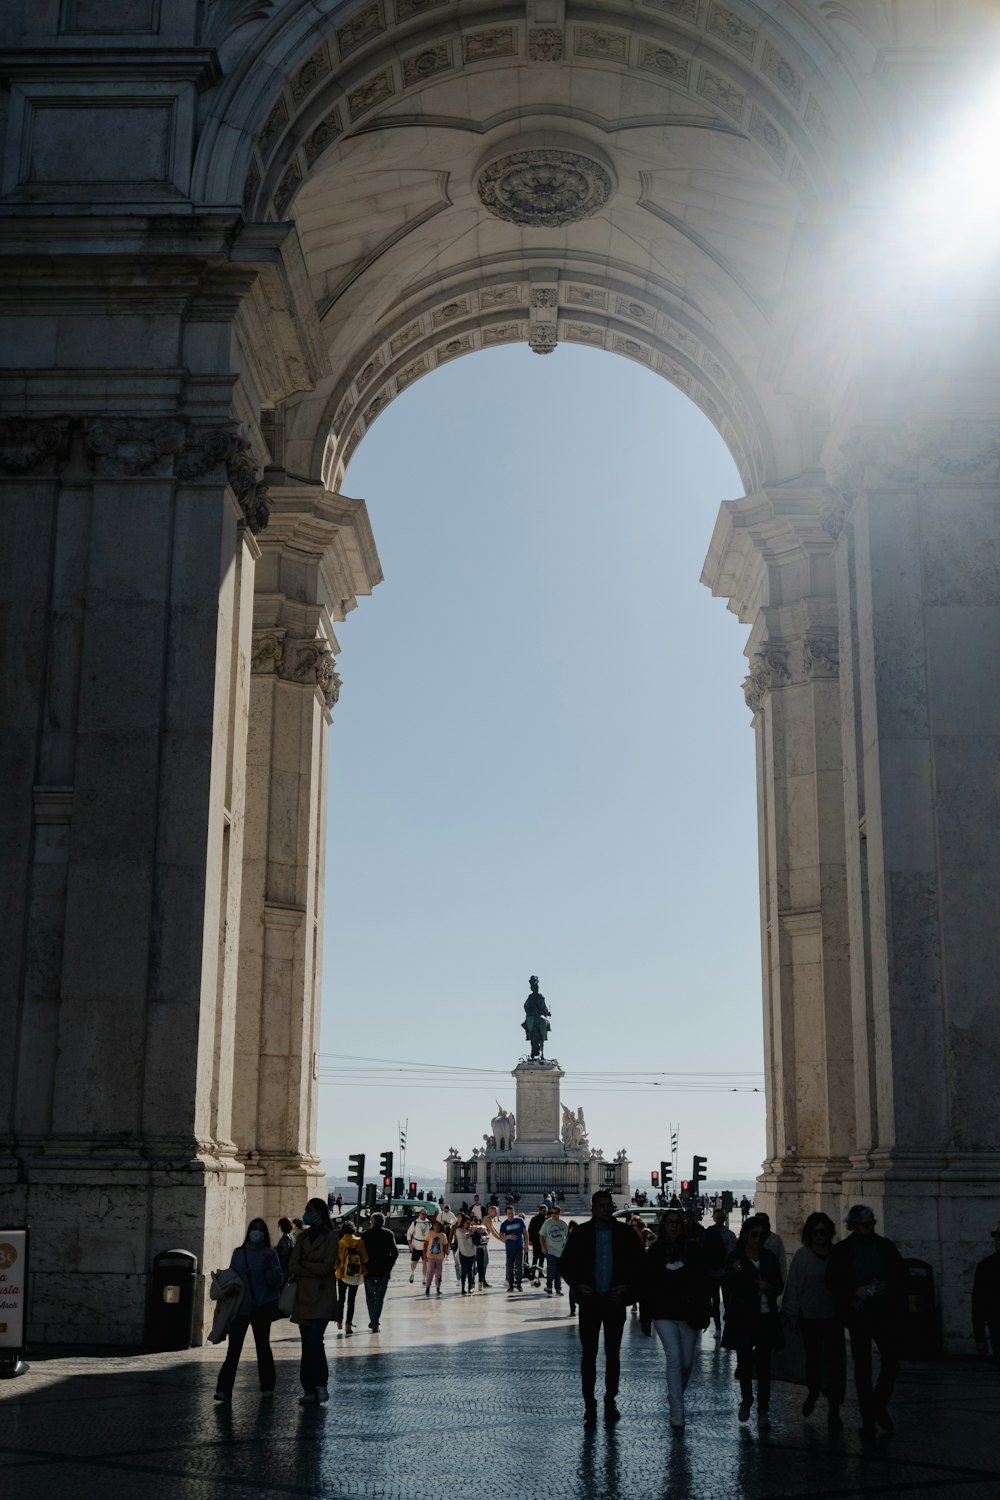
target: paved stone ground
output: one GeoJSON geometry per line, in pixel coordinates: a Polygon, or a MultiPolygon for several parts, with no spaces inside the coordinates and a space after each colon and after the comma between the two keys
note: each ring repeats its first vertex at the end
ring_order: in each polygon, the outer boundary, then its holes
{"type": "Polygon", "coordinates": [[[576,1329],[563,1300],[528,1291],[512,1300],[499,1290],[462,1299],[446,1269],[445,1295],[425,1299],[399,1268],[377,1336],[368,1332],[359,1297],[360,1331],[349,1341],[328,1334],[332,1401],[324,1408],[298,1407],[297,1336],[287,1322],[274,1328],[279,1388],[274,1401],[260,1401],[250,1338],[231,1407],[211,1399],[222,1351],[212,1348],[147,1356],[57,1356],[35,1360],[28,1375],[0,1385],[0,1495],[9,1500],[221,1500],[269,1496],[418,1500],[449,1493],[469,1475],[476,1491],[528,1500],[635,1500],[648,1496],[763,1500],[767,1497],[915,1497],[996,1500],[1000,1492],[1000,1381],[986,1361],[905,1365],[893,1407],[897,1433],[865,1444],[850,1404],[844,1434],[830,1438],[822,1409],[807,1422],[800,1415],[801,1389],[775,1386],[770,1434],[737,1423],[733,1357],[703,1335],[689,1394],[686,1433],[673,1435],[666,1422],[662,1352],[631,1319],[624,1338],[620,1425],[592,1433],[582,1427],[576,1329]]]}

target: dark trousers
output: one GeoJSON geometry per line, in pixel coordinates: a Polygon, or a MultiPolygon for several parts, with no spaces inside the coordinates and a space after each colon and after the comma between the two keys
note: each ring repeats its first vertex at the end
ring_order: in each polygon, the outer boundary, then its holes
{"type": "Polygon", "coordinates": [[[819,1319],[803,1318],[801,1325],[805,1357],[805,1370],[808,1389],[814,1396],[823,1390],[832,1409],[843,1404],[846,1386],[846,1353],[843,1327],[838,1319],[819,1319]]]}
{"type": "Polygon", "coordinates": [[[516,1286],[520,1290],[522,1283],[523,1261],[523,1248],[519,1245],[506,1245],[506,1280],[509,1288],[516,1286]]]}
{"type": "Polygon", "coordinates": [[[389,1282],[389,1276],[373,1276],[369,1274],[365,1277],[364,1284],[365,1293],[370,1322],[375,1329],[379,1327],[382,1308],[389,1282]]]}
{"type": "Polygon", "coordinates": [[[259,1382],[261,1391],[274,1391],[276,1382],[275,1367],[270,1344],[270,1332],[272,1324],[271,1308],[265,1312],[256,1311],[249,1317],[237,1315],[229,1325],[227,1354],[218,1376],[217,1388],[228,1395],[232,1394],[238,1365],[247,1331],[253,1328],[256,1350],[259,1382]]]}
{"type": "Polygon", "coordinates": [[[476,1268],[476,1255],[459,1254],[458,1259],[460,1271],[462,1289],[472,1292],[475,1288],[476,1268]]]}
{"type": "Polygon", "coordinates": [[[346,1320],[349,1325],[353,1325],[354,1313],[358,1289],[357,1285],[349,1285],[343,1281],[338,1281],[337,1287],[336,1321],[339,1327],[344,1321],[344,1309],[346,1300],[346,1320]]]}
{"type": "Polygon", "coordinates": [[[891,1398],[899,1369],[899,1340],[895,1329],[888,1322],[859,1321],[848,1325],[858,1401],[863,1418],[870,1419],[875,1411],[886,1406],[891,1398]],[[872,1371],[872,1343],[877,1346],[880,1358],[880,1367],[878,1379],[873,1388],[872,1371]]]}
{"type": "Polygon", "coordinates": [[[480,1283],[485,1283],[486,1278],[487,1252],[485,1246],[476,1246],[476,1263],[477,1275],[480,1283]]]}
{"type": "Polygon", "coordinates": [[[736,1376],[739,1382],[742,1402],[752,1403],[754,1395],[753,1381],[756,1373],[758,1411],[768,1411],[771,1382],[771,1350],[770,1341],[758,1343],[750,1336],[733,1341],[737,1357],[736,1376]]]}
{"type": "Polygon", "coordinates": [[[328,1369],[324,1345],[324,1337],[328,1319],[318,1318],[305,1321],[299,1324],[301,1343],[300,1379],[304,1392],[308,1395],[315,1394],[317,1387],[328,1385],[328,1369]]]}
{"type": "Polygon", "coordinates": [[[711,1281],[711,1304],[712,1318],[716,1332],[721,1331],[721,1278],[712,1274],[711,1281]]]}
{"type": "Polygon", "coordinates": [[[591,1405],[595,1400],[597,1354],[602,1328],[604,1333],[605,1375],[605,1400],[612,1400],[618,1394],[620,1375],[620,1349],[626,1317],[625,1302],[615,1301],[608,1295],[595,1295],[581,1299],[579,1306],[579,1331],[581,1346],[581,1381],[584,1402],[591,1405]]]}
{"type": "Polygon", "coordinates": [[[999,1372],[1000,1372],[1000,1321],[993,1322],[988,1320],[987,1325],[987,1329],[989,1340],[989,1344],[999,1372]]]}

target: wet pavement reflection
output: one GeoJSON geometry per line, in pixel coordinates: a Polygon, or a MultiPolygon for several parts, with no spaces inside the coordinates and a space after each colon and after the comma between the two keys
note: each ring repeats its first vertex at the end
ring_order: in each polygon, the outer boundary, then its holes
{"type": "Polygon", "coordinates": [[[843,1434],[828,1434],[823,1401],[810,1420],[801,1417],[802,1388],[777,1384],[773,1391],[770,1433],[737,1422],[733,1359],[709,1333],[702,1336],[687,1400],[687,1429],[677,1434],[668,1427],[662,1351],[630,1318],[624,1341],[620,1424],[584,1429],[579,1391],[577,1337],[565,1303],[533,1292],[512,1300],[500,1291],[463,1299],[449,1284],[442,1298],[426,1299],[403,1278],[391,1290],[378,1336],[362,1325],[350,1341],[326,1336],[331,1367],[330,1404],[319,1408],[298,1406],[297,1336],[289,1323],[274,1325],[279,1390],[272,1401],[261,1400],[251,1350],[245,1351],[231,1406],[211,1400],[223,1351],[208,1347],[176,1354],[85,1356],[72,1353],[36,1360],[27,1376],[0,1385],[0,1492],[6,1500],[40,1500],[57,1492],[76,1500],[194,1500],[288,1495],[410,1500],[469,1482],[523,1500],[616,1500],[620,1497],[802,1497],[901,1496],[995,1500],[1000,1493],[1000,1380],[986,1360],[905,1364],[893,1406],[896,1434],[867,1443],[858,1433],[856,1408],[848,1402],[843,1434]]]}

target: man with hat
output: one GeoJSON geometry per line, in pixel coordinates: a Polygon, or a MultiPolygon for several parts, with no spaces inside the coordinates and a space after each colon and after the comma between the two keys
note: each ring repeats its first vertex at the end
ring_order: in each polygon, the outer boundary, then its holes
{"type": "Polygon", "coordinates": [[[972,1296],[973,1329],[977,1353],[983,1356],[987,1355],[987,1331],[992,1352],[1000,1372],[1000,1222],[996,1222],[991,1231],[994,1252],[978,1263],[975,1269],[972,1296]]]}
{"type": "Polygon", "coordinates": [[[877,1425],[890,1434],[894,1427],[887,1409],[898,1373],[901,1326],[906,1307],[906,1273],[902,1257],[893,1242],[875,1234],[876,1216],[868,1205],[854,1204],[845,1219],[850,1234],[830,1251],[825,1280],[836,1301],[839,1315],[848,1331],[864,1437],[875,1437],[877,1425]],[[876,1385],[872,1382],[872,1343],[878,1347],[881,1367],[876,1385]]]}

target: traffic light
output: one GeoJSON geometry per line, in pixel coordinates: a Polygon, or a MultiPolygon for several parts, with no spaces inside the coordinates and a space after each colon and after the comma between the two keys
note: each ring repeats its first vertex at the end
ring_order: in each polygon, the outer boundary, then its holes
{"type": "Polygon", "coordinates": [[[722,1194],[722,1207],[726,1213],[731,1212],[734,1206],[734,1196],[733,1192],[729,1190],[725,1190],[722,1194]]]}
{"type": "Polygon", "coordinates": [[[700,1184],[705,1181],[706,1175],[707,1159],[701,1156],[695,1155],[693,1159],[692,1181],[693,1185],[693,1191],[697,1195],[700,1188],[700,1184]]]}
{"type": "Polygon", "coordinates": [[[688,1180],[681,1180],[681,1196],[687,1196],[691,1185],[688,1180]]]}
{"type": "Polygon", "coordinates": [[[393,1151],[386,1151],[381,1154],[380,1163],[380,1173],[387,1186],[391,1183],[391,1179],[393,1174],[393,1151]]]}
{"type": "Polygon", "coordinates": [[[417,1185],[416,1181],[411,1181],[409,1184],[409,1194],[411,1198],[415,1198],[417,1191],[417,1185]]]}
{"type": "Polygon", "coordinates": [[[660,1168],[660,1177],[661,1183],[664,1188],[669,1184],[672,1176],[672,1171],[670,1163],[666,1161],[661,1161],[660,1168]]]}
{"type": "Polygon", "coordinates": [[[659,1173],[655,1170],[651,1170],[651,1186],[654,1188],[658,1188],[659,1184],[659,1173]]]}
{"type": "Polygon", "coordinates": [[[348,1181],[361,1189],[364,1183],[365,1153],[349,1155],[349,1164],[348,1181]]]}
{"type": "Polygon", "coordinates": [[[370,1212],[375,1209],[377,1201],[377,1189],[375,1183],[369,1183],[365,1188],[365,1203],[366,1209],[370,1212]]]}
{"type": "Polygon", "coordinates": [[[394,1198],[402,1198],[404,1194],[404,1190],[405,1186],[403,1177],[394,1177],[393,1192],[394,1198]]]}

